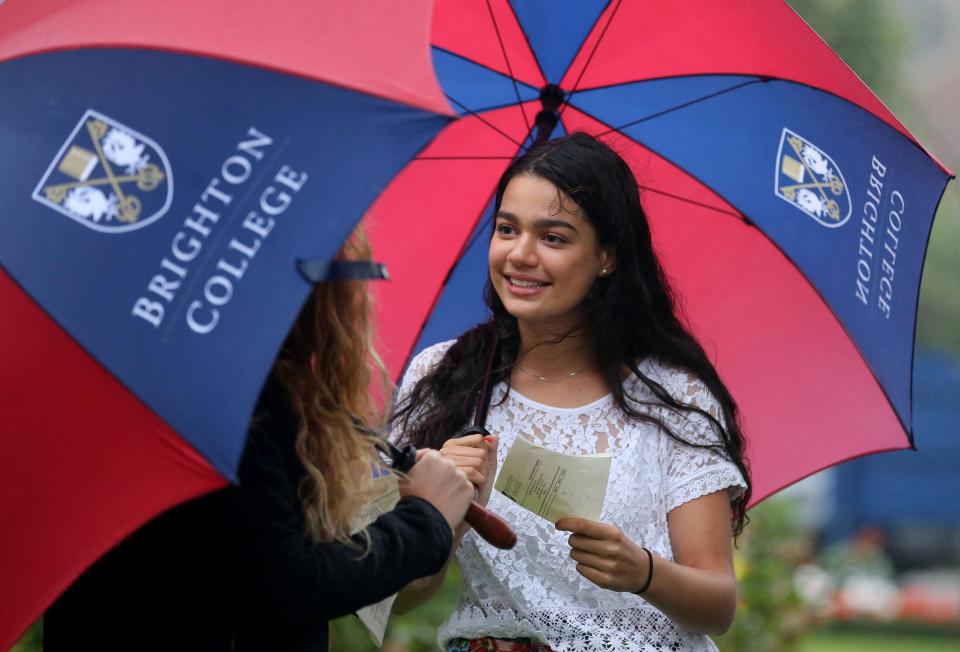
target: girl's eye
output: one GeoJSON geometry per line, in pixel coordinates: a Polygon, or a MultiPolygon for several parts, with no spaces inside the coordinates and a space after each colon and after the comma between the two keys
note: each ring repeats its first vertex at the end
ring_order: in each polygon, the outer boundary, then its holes
{"type": "Polygon", "coordinates": [[[505,223],[501,223],[496,226],[496,232],[503,235],[511,235],[515,232],[511,225],[505,223]]]}
{"type": "Polygon", "coordinates": [[[561,236],[551,233],[546,233],[543,237],[548,244],[552,244],[556,245],[565,244],[566,240],[561,236]]]}

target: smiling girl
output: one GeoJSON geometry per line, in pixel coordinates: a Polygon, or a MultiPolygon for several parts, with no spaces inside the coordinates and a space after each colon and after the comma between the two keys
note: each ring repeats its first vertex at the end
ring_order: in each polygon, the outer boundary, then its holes
{"type": "MultiPolygon", "coordinates": [[[[520,542],[511,552],[496,551],[461,527],[457,555],[464,581],[458,606],[439,632],[445,650],[716,650],[708,635],[725,631],[733,620],[737,597],[730,538],[742,530],[751,487],[735,403],[705,353],[677,317],[674,300],[653,249],[636,182],[628,166],[611,148],[588,136],[579,134],[534,147],[506,170],[497,188],[486,297],[493,318],[456,339],[428,348],[413,361],[402,384],[394,428],[400,437],[419,446],[435,447],[464,470],[486,500],[515,527],[520,542]],[[551,524],[491,490],[496,469],[517,436],[567,454],[612,453],[611,478],[600,522],[568,517],[551,524]],[[493,387],[487,427],[497,437],[453,437],[471,421],[491,354],[493,387]]],[[[405,589],[396,607],[402,611],[428,599],[440,584],[442,573],[405,589]]]]}

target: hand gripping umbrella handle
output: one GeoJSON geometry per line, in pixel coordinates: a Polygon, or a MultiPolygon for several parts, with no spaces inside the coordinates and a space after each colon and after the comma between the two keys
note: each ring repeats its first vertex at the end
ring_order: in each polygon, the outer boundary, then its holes
{"type": "MultiPolygon", "coordinates": [[[[471,525],[482,538],[495,547],[501,549],[512,549],[518,540],[512,528],[505,520],[491,512],[475,501],[471,501],[465,517],[466,522],[471,525]]],[[[392,461],[394,469],[406,473],[416,463],[416,449],[411,444],[401,450],[387,440],[383,440],[386,450],[392,461]]]]}

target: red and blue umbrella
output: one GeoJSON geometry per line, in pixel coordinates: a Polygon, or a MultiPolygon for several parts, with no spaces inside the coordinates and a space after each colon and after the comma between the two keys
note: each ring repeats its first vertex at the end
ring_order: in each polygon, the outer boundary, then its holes
{"type": "Polygon", "coordinates": [[[147,519],[181,501],[217,488],[235,477],[252,408],[274,357],[312,285],[359,218],[394,175],[453,118],[431,68],[429,47],[430,3],[185,1],[94,0],[9,0],[0,6],[0,393],[0,519],[4,530],[0,545],[0,648],[5,649],[90,562],[147,519]]]}
{"type": "Polygon", "coordinates": [[[367,217],[378,254],[390,265],[396,282],[379,289],[388,363],[398,373],[411,353],[457,334],[486,316],[481,300],[493,192],[502,170],[535,139],[581,131],[601,136],[622,154],[636,174],[659,256],[682,299],[687,319],[741,406],[757,500],[826,466],[870,452],[912,447],[911,376],[917,299],[924,256],[934,214],[951,172],[935,160],[817,35],[782,0],[613,0],[609,1],[439,0],[435,9],[432,41],[435,66],[446,94],[460,115],[382,194],[367,217]],[[409,256],[413,242],[425,255],[409,256]]]}

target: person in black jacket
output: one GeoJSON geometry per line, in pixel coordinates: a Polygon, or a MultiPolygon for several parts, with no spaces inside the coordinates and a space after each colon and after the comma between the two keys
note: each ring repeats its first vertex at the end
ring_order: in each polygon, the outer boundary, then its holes
{"type": "MultiPolygon", "coordinates": [[[[314,651],[328,648],[328,621],[393,594],[412,580],[438,572],[450,555],[453,529],[461,521],[473,496],[473,487],[461,470],[434,451],[419,451],[418,462],[401,482],[400,504],[359,533],[352,535],[360,508],[368,497],[375,443],[361,424],[374,414],[367,392],[371,357],[368,296],[361,282],[320,283],[302,310],[258,402],[239,471],[240,483],[178,506],[148,523],[94,564],[47,612],[44,622],[45,650],[147,650],[314,651]]],[[[355,234],[340,253],[345,258],[361,258],[370,255],[362,234],[355,234]]]]}

